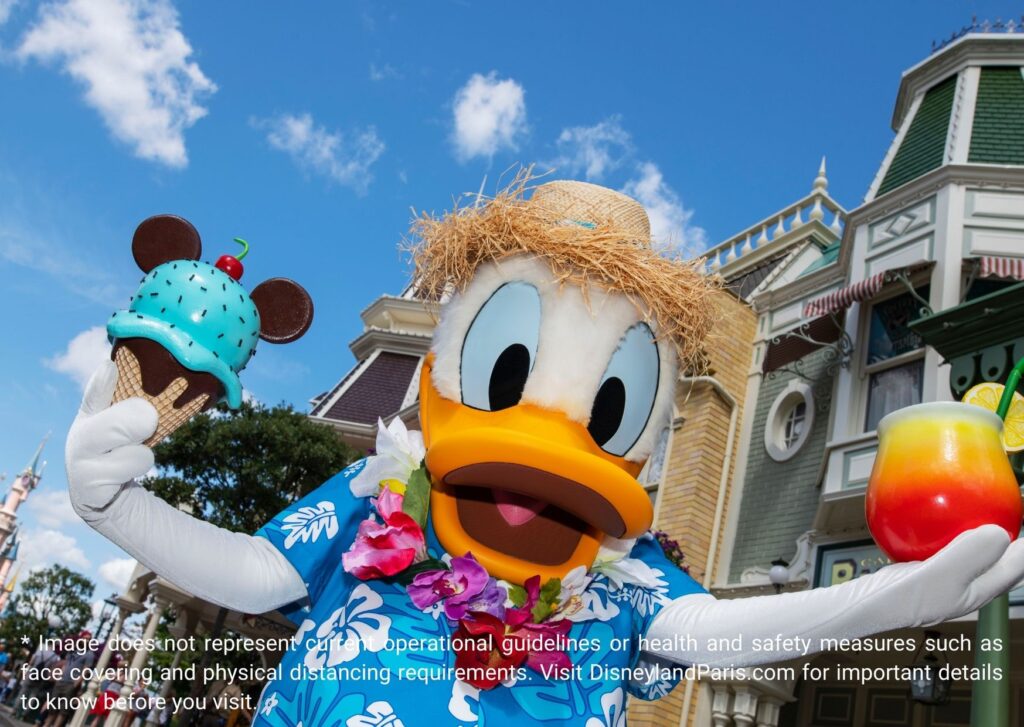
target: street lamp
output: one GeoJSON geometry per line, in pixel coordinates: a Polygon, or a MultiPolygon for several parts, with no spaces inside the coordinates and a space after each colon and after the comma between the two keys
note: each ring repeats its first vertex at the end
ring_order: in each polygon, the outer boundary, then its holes
{"type": "Polygon", "coordinates": [[[782,590],[789,581],[789,577],[788,562],[780,558],[772,561],[768,576],[770,582],[778,595],[782,590]]]}
{"type": "Polygon", "coordinates": [[[116,595],[112,594],[111,596],[104,600],[99,617],[99,625],[96,638],[98,643],[104,643],[106,636],[113,627],[113,623],[118,607],[116,600],[116,595]]]}
{"type": "Polygon", "coordinates": [[[930,650],[921,655],[922,651],[929,640],[935,642],[940,635],[937,631],[925,631],[925,638],[915,655],[910,683],[911,698],[920,703],[930,705],[940,705],[949,702],[951,681],[947,670],[943,674],[942,665],[948,665],[948,661],[944,654],[930,650]]]}

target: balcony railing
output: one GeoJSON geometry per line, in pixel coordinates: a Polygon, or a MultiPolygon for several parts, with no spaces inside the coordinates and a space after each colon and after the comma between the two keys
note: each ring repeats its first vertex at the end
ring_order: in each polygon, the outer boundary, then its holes
{"type": "MultiPolygon", "coordinates": [[[[825,193],[825,187],[816,181],[815,188],[810,195],[758,222],[725,241],[709,249],[706,254],[706,272],[715,273],[775,240],[814,221],[826,224],[839,238],[845,223],[846,211],[825,193]]],[[[823,170],[819,174],[819,179],[823,179],[823,170]]]]}

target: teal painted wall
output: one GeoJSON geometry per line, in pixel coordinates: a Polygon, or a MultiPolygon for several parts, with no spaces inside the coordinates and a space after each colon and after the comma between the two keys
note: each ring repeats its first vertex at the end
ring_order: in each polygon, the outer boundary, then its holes
{"type": "MultiPolygon", "coordinates": [[[[784,462],[777,462],[767,455],[764,444],[764,433],[769,410],[777,397],[796,376],[784,374],[770,380],[766,377],[762,382],[756,406],[750,441],[746,443],[749,452],[739,517],[729,576],[729,583],[738,582],[741,571],[754,566],[768,567],[771,561],[779,557],[789,559],[794,554],[796,538],[810,528],[819,502],[820,490],[817,481],[821,468],[827,436],[829,412],[819,411],[818,391],[831,392],[831,379],[823,386],[810,385],[816,396],[813,425],[810,434],[796,455],[784,462]]],[[[804,370],[812,380],[817,381],[823,377],[828,364],[820,350],[804,358],[804,370]]]]}

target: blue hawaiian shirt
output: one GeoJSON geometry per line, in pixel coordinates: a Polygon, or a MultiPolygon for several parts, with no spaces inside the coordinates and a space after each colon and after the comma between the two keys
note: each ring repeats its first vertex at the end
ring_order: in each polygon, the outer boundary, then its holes
{"type": "MultiPolygon", "coordinates": [[[[648,535],[638,540],[629,555],[646,575],[644,587],[597,575],[582,594],[585,620],[577,620],[569,633],[569,656],[575,668],[572,678],[549,678],[524,667],[512,678],[491,690],[480,690],[454,677],[454,655],[444,642],[455,632],[439,605],[425,613],[413,605],[403,586],[378,580],[362,581],[342,570],[341,555],[353,544],[358,524],[370,514],[370,499],[353,497],[348,484],[365,463],[360,460],[287,509],[258,531],[281,551],[306,582],[309,598],[280,609],[299,629],[274,678],[264,688],[253,724],[278,727],[315,727],[325,725],[410,727],[456,725],[572,724],[587,727],[624,727],[626,694],[654,700],[668,693],[680,679],[681,668],[642,661],[638,646],[657,612],[674,597],[705,592],[692,578],[667,560],[658,543],[648,535]]],[[[426,534],[429,554],[442,558],[446,555],[429,525],[426,534]]]]}

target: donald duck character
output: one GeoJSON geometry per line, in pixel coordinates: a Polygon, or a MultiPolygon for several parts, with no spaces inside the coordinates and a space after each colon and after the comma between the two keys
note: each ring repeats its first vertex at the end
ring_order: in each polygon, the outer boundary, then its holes
{"type": "Polygon", "coordinates": [[[690,666],[703,675],[806,655],[822,648],[822,638],[855,638],[890,629],[928,625],[969,613],[1024,578],[1024,547],[995,525],[964,532],[928,561],[897,564],[840,586],[719,602],[669,560],[649,533],[653,508],[637,477],[668,418],[679,373],[698,370],[713,317],[709,295],[714,284],[699,269],[652,248],[645,209],[621,193],[581,182],[553,181],[528,190],[525,177],[506,192],[437,218],[425,216],[414,223],[416,279],[422,297],[445,302],[420,382],[420,435],[396,421],[380,430],[375,454],[347,468],[252,535],[227,532],[171,507],[136,482],[154,465],[151,451],[142,444],[155,430],[157,414],[142,398],[110,404],[117,372],[109,361],[91,380],[67,440],[66,455],[71,504],[86,522],[155,572],[198,597],[247,614],[281,609],[298,629],[274,679],[266,685],[256,712],[260,726],[529,724],[624,725],[627,693],[647,700],[663,697],[690,666]],[[739,636],[744,646],[736,652],[714,648],[739,636]],[[752,649],[754,641],[778,644],[774,651],[752,649]]]}

